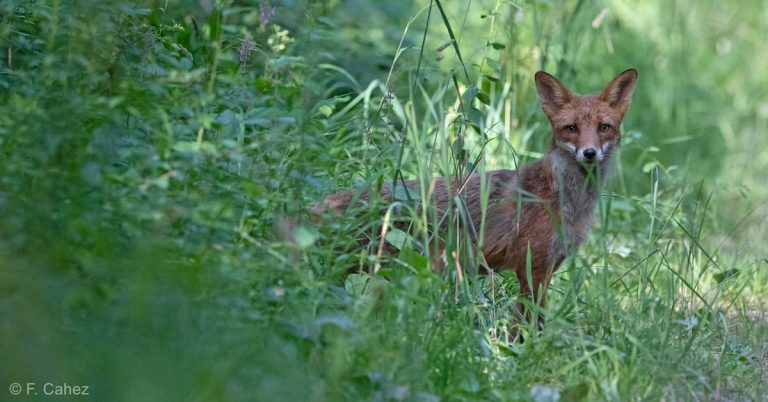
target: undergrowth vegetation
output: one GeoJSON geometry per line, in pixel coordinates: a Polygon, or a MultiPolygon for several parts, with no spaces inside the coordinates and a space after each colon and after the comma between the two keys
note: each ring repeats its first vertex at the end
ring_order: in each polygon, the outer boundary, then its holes
{"type": "Polygon", "coordinates": [[[292,1],[184,0],[124,1],[0,0],[0,374],[1,396],[12,383],[36,383],[40,394],[17,397],[42,398],[42,383],[88,385],[92,400],[436,401],[763,400],[768,390],[768,326],[765,315],[768,292],[768,194],[763,177],[768,168],[768,76],[762,72],[768,59],[768,7],[760,1],[739,6],[712,0],[639,1],[292,1]],[[555,274],[542,332],[523,324],[524,342],[507,342],[518,285],[512,274],[485,275],[471,246],[475,234],[455,224],[447,224],[447,270],[432,272],[428,244],[435,221],[461,222],[461,201],[448,217],[433,216],[412,205],[428,198],[429,179],[521,166],[539,158],[548,146],[550,129],[536,98],[532,74],[545,69],[582,94],[595,91],[629,66],[640,70],[638,87],[623,126],[622,153],[612,183],[602,194],[596,227],[588,243],[555,274]],[[355,214],[311,216],[311,204],[340,189],[372,189],[404,179],[422,180],[419,193],[400,192],[355,214]],[[399,209],[402,214],[381,216],[380,208],[399,209]]]}

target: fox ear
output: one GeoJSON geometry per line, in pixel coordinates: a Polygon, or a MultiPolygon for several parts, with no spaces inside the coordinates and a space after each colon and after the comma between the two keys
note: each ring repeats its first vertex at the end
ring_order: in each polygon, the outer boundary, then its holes
{"type": "Polygon", "coordinates": [[[635,88],[638,72],[634,69],[628,69],[617,76],[603,89],[599,96],[601,100],[608,102],[611,107],[619,109],[622,113],[626,111],[629,106],[635,88]]]}
{"type": "Polygon", "coordinates": [[[553,76],[543,71],[539,71],[535,75],[536,88],[540,98],[543,111],[550,117],[556,114],[563,106],[571,101],[573,96],[569,90],[557,79],[553,76]]]}

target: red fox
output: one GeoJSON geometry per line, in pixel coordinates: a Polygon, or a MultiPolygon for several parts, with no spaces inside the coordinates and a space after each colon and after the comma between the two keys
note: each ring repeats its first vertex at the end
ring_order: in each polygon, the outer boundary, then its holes
{"type": "MultiPolygon", "coordinates": [[[[453,205],[452,199],[458,194],[464,198],[469,218],[479,229],[484,209],[486,214],[482,252],[485,262],[493,271],[514,270],[519,280],[522,297],[528,298],[543,307],[546,302],[546,291],[552,276],[567,255],[571,254],[583,243],[591,228],[600,188],[611,170],[621,139],[620,127],[636,85],[637,73],[636,69],[628,69],[617,76],[597,95],[578,95],[571,92],[553,76],[542,71],[535,73],[535,81],[542,108],[552,125],[552,140],[548,152],[539,160],[518,170],[498,170],[485,173],[485,184],[488,194],[485,209],[481,203],[481,177],[477,174],[451,179],[436,178],[432,180],[431,203],[438,211],[444,212],[453,205]],[[530,261],[530,278],[527,273],[527,260],[530,261]]],[[[319,212],[326,209],[345,210],[354,202],[365,202],[369,194],[347,190],[329,196],[315,211],[319,212]]],[[[392,196],[391,186],[384,184],[381,191],[381,196],[392,196]]],[[[417,181],[405,181],[406,188],[418,188],[417,181]]],[[[518,311],[526,317],[531,318],[524,310],[524,304],[518,304],[518,311]]]]}

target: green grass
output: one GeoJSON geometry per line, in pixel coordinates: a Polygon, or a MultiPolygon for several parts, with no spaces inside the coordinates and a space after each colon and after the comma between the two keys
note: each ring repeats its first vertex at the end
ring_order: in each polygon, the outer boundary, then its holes
{"type": "Polygon", "coordinates": [[[144,1],[0,1],[0,385],[4,401],[11,383],[36,383],[39,394],[16,399],[44,400],[43,383],[89,385],[91,400],[267,400],[271,401],[634,400],[763,400],[768,385],[767,238],[768,104],[764,98],[768,7],[758,2],[740,6],[707,0],[644,1],[398,2],[272,2],[272,6],[243,1],[144,1]],[[461,205],[448,218],[448,252],[457,258],[442,274],[430,271],[427,227],[441,218],[401,203],[410,231],[393,230],[376,208],[312,222],[305,211],[314,201],[343,188],[373,188],[399,177],[423,180],[419,192],[398,198],[427,200],[428,178],[519,166],[540,157],[549,141],[549,128],[536,98],[532,74],[544,68],[580,92],[595,91],[628,66],[639,69],[638,89],[625,120],[620,167],[598,206],[598,224],[588,243],[558,271],[550,288],[546,327],[536,336],[525,326],[526,342],[506,343],[518,287],[513,274],[478,275],[478,259],[470,246],[473,234],[457,226],[461,205]],[[383,224],[400,253],[378,253],[383,224]]]}

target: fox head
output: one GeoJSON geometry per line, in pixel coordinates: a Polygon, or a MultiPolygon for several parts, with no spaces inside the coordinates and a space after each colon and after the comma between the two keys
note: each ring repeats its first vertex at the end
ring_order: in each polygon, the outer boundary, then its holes
{"type": "Polygon", "coordinates": [[[637,77],[637,70],[629,69],[616,76],[598,95],[580,95],[571,93],[562,83],[553,76],[543,71],[537,72],[535,76],[536,87],[541,101],[542,109],[548,117],[553,128],[552,146],[563,150],[574,157],[578,162],[589,165],[603,160],[619,147],[621,137],[620,126],[624,115],[630,104],[637,77]]]}

